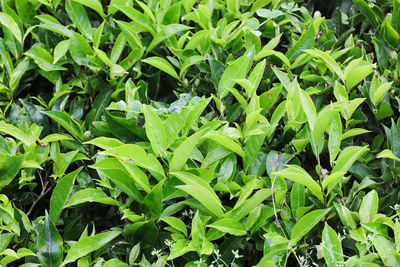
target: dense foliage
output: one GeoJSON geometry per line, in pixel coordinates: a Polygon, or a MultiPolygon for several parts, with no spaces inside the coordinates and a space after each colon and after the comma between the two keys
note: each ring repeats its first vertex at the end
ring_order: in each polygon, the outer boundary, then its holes
{"type": "Polygon", "coordinates": [[[400,0],[338,0],[334,1],[224,0],[0,0],[0,266],[21,266],[348,266],[400,266],[400,186],[399,54],[400,50],[400,0]]]}

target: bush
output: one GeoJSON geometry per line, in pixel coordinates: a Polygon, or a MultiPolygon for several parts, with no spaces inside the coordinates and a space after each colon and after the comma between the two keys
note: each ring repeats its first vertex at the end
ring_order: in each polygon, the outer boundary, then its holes
{"type": "Polygon", "coordinates": [[[19,266],[342,266],[400,266],[400,225],[399,221],[400,143],[399,97],[400,1],[337,0],[325,5],[323,1],[233,0],[198,1],[192,0],[133,1],[129,0],[2,0],[0,16],[0,209],[0,265],[19,266]]]}

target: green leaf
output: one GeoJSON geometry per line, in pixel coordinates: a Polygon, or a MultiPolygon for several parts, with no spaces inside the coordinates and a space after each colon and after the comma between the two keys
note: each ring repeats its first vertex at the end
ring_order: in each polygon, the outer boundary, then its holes
{"type": "Polygon", "coordinates": [[[330,159],[331,165],[336,158],[339,152],[342,138],[342,125],[341,118],[339,112],[336,112],[331,120],[331,121],[328,132],[329,132],[328,148],[330,159]]]}
{"type": "Polygon", "coordinates": [[[148,57],[150,58],[142,59],[142,61],[155,67],[170,75],[178,80],[179,80],[179,77],[172,65],[166,60],[164,58],[158,57],[148,57]]]}
{"type": "Polygon", "coordinates": [[[322,187],[324,191],[328,186],[327,195],[337,184],[338,183],[339,183],[341,178],[347,173],[343,171],[336,171],[330,175],[324,178],[324,179],[322,182],[322,187]]]}
{"type": "Polygon", "coordinates": [[[191,237],[195,248],[199,253],[200,255],[203,244],[206,239],[205,234],[203,223],[199,215],[199,211],[196,211],[195,215],[193,216],[191,228],[191,237]]]}
{"type": "Polygon", "coordinates": [[[83,35],[90,40],[92,39],[93,35],[89,18],[83,6],[76,1],[65,0],[65,9],[67,13],[74,25],[79,31],[83,35]]]}
{"type": "Polygon", "coordinates": [[[376,158],[387,158],[395,160],[399,162],[400,162],[400,158],[396,157],[391,150],[387,149],[384,150],[376,156],[378,157],[376,158]]]}
{"type": "Polygon", "coordinates": [[[132,49],[138,48],[142,48],[142,44],[140,39],[137,33],[134,28],[130,24],[123,21],[114,20],[121,29],[127,40],[132,49]]]}
{"type": "Polygon", "coordinates": [[[347,90],[349,91],[355,86],[359,83],[370,74],[374,71],[374,68],[376,68],[376,65],[371,63],[367,61],[362,60],[362,58],[360,58],[352,61],[347,65],[344,71],[344,79],[347,90]]]}
{"type": "Polygon", "coordinates": [[[100,1],[98,0],[73,0],[71,1],[77,2],[90,8],[96,11],[99,15],[103,17],[105,16],[104,14],[102,5],[100,1]]]}
{"type": "Polygon", "coordinates": [[[18,173],[21,167],[22,163],[24,159],[24,155],[18,155],[14,156],[6,155],[2,153],[0,153],[0,190],[11,182],[18,173]]]}
{"type": "Polygon", "coordinates": [[[149,138],[151,146],[154,152],[158,155],[163,156],[165,153],[168,147],[166,131],[163,122],[158,116],[151,108],[150,106],[143,106],[143,111],[145,118],[145,128],[148,139],[149,138]]]}
{"type": "Polygon", "coordinates": [[[50,201],[50,208],[49,215],[52,221],[57,223],[58,220],[64,207],[67,202],[70,195],[76,178],[82,169],[84,167],[81,167],[75,171],[70,173],[58,181],[58,182],[52,193],[52,195],[50,201]]]}
{"type": "Polygon", "coordinates": [[[292,187],[291,193],[290,196],[290,201],[292,213],[296,220],[298,219],[297,213],[296,211],[300,208],[305,206],[305,194],[304,185],[303,185],[299,183],[294,183],[292,187]]]}
{"type": "Polygon", "coordinates": [[[370,131],[365,129],[359,128],[353,128],[351,129],[350,129],[344,133],[343,134],[341,138],[341,140],[343,140],[347,138],[363,134],[371,132],[370,131]]]}
{"type": "Polygon", "coordinates": [[[329,267],[331,267],[342,266],[344,262],[343,252],[342,248],[341,241],[335,231],[326,223],[325,222],[325,227],[322,233],[323,251],[325,260],[328,266],[329,267]]]}
{"type": "Polygon", "coordinates": [[[230,150],[241,156],[242,158],[245,157],[245,154],[243,150],[240,145],[235,142],[230,138],[226,136],[219,132],[215,131],[213,131],[206,133],[204,136],[204,138],[210,139],[220,144],[230,150]]]}
{"type": "Polygon", "coordinates": [[[34,47],[29,50],[25,52],[26,55],[34,60],[35,63],[42,69],[49,72],[52,71],[63,70],[67,70],[66,68],[58,66],[53,64],[54,60],[53,56],[45,49],[41,47],[34,47]]]}
{"type": "Polygon", "coordinates": [[[400,0],[393,0],[393,4],[392,19],[392,25],[396,32],[400,33],[400,0]]]}
{"type": "Polygon", "coordinates": [[[296,243],[305,235],[315,226],[321,221],[330,210],[331,209],[318,209],[320,210],[315,210],[303,216],[294,226],[291,233],[291,238],[292,242],[296,243]]]}
{"type": "Polygon", "coordinates": [[[399,256],[398,252],[394,251],[394,250],[389,241],[384,237],[380,235],[372,235],[371,238],[372,243],[377,251],[385,266],[390,266],[394,267],[399,265],[399,256]]]}
{"type": "Polygon", "coordinates": [[[129,254],[129,263],[131,266],[134,265],[135,260],[137,259],[140,253],[140,243],[139,243],[132,247],[132,248],[129,254]]]}
{"type": "Polygon", "coordinates": [[[314,47],[315,39],[316,36],[319,31],[319,27],[320,25],[324,20],[324,18],[318,18],[314,20],[313,20],[311,24],[308,29],[304,32],[298,41],[287,51],[286,56],[289,60],[293,62],[305,49],[311,49],[314,47]]]}
{"type": "Polygon", "coordinates": [[[30,136],[22,131],[16,127],[10,124],[3,122],[5,121],[0,121],[0,132],[10,135],[22,142],[27,146],[28,146],[30,145],[36,141],[33,136],[30,136]]]}
{"type": "Polygon", "coordinates": [[[121,141],[115,138],[105,137],[98,137],[84,143],[85,144],[91,144],[101,148],[102,149],[106,150],[109,149],[123,145],[125,144],[121,142],[121,141]]]}
{"type": "Polygon", "coordinates": [[[82,135],[81,126],[75,121],[71,118],[69,114],[64,112],[58,111],[42,111],[40,112],[48,116],[54,120],[59,124],[72,135],[75,139],[80,140],[82,140],[83,136],[82,135]]]}
{"type": "Polygon", "coordinates": [[[368,149],[364,147],[354,146],[349,146],[344,149],[340,154],[337,160],[336,161],[335,167],[333,168],[332,173],[334,173],[338,171],[347,172],[356,160],[364,154],[368,149]]]}
{"type": "Polygon", "coordinates": [[[311,55],[315,58],[322,60],[331,71],[337,74],[339,78],[343,81],[345,81],[345,77],[343,72],[340,66],[331,56],[331,55],[324,51],[319,50],[315,49],[316,50],[305,50],[305,52],[311,55]]]}
{"type": "Polygon", "coordinates": [[[112,5],[118,10],[119,10],[132,20],[132,22],[141,28],[145,30],[142,31],[147,31],[151,33],[154,37],[155,31],[154,26],[150,18],[144,14],[138,11],[132,7],[124,5],[112,5]]]}
{"type": "Polygon", "coordinates": [[[375,105],[376,105],[380,102],[381,102],[384,96],[389,90],[390,89],[393,82],[387,82],[382,84],[374,91],[372,100],[375,105]]]}
{"type": "Polygon", "coordinates": [[[64,40],[57,44],[54,50],[54,55],[53,64],[55,64],[65,55],[69,48],[69,40],[64,40]]]}
{"type": "Polygon", "coordinates": [[[375,30],[379,25],[378,18],[379,18],[375,13],[369,6],[368,3],[363,0],[353,0],[353,2],[356,8],[360,10],[371,24],[375,30]]]}
{"type": "Polygon", "coordinates": [[[246,233],[242,224],[240,224],[237,220],[229,218],[223,218],[218,220],[212,224],[211,224],[207,226],[218,230],[224,233],[229,233],[229,234],[238,236],[245,235],[246,233]]]}
{"type": "Polygon", "coordinates": [[[290,68],[290,62],[288,58],[282,53],[278,51],[272,50],[268,50],[263,48],[256,56],[256,58],[255,58],[257,61],[266,57],[273,56],[277,57],[278,59],[282,61],[283,64],[290,68]]]}
{"type": "Polygon", "coordinates": [[[55,226],[51,220],[49,216],[46,211],[46,214],[43,227],[39,237],[38,245],[37,250],[37,255],[42,265],[47,266],[60,266],[63,258],[63,241],[61,236],[58,232],[55,226]]]}
{"type": "Polygon", "coordinates": [[[251,48],[242,56],[237,59],[228,66],[224,72],[219,82],[217,92],[221,99],[228,93],[228,88],[232,88],[235,83],[234,79],[241,79],[245,78],[253,61],[254,53],[254,48],[251,48]]]}
{"type": "Polygon", "coordinates": [[[184,140],[176,149],[173,154],[169,167],[169,171],[178,171],[182,169],[185,165],[187,161],[192,153],[194,149],[199,143],[201,139],[201,138],[208,129],[204,129],[195,133],[189,137],[184,140]]]}
{"type": "Polygon", "coordinates": [[[69,207],[89,202],[90,203],[95,202],[104,204],[109,205],[119,205],[119,203],[115,200],[109,197],[102,191],[98,189],[92,188],[88,188],[81,190],[73,194],[71,198],[64,207],[69,207]]]}
{"type": "Polygon", "coordinates": [[[137,165],[157,174],[158,174],[162,177],[165,177],[165,174],[163,168],[157,159],[151,154],[147,154],[145,150],[138,145],[130,144],[127,144],[120,146],[109,149],[101,153],[108,155],[114,156],[120,158],[124,160],[133,160],[137,165]]]}
{"type": "Polygon", "coordinates": [[[210,191],[202,187],[199,187],[195,185],[178,185],[180,186],[176,186],[176,188],[180,189],[187,193],[196,199],[206,208],[213,214],[217,217],[219,217],[223,216],[222,206],[219,200],[215,200],[216,195],[211,193],[210,192],[210,191]]]}
{"type": "Polygon", "coordinates": [[[81,239],[71,247],[67,254],[67,255],[62,263],[62,267],[63,266],[69,263],[74,262],[78,259],[90,253],[99,249],[114,239],[121,234],[121,231],[111,231],[102,233],[91,236],[85,237],[81,239]]]}
{"type": "Polygon", "coordinates": [[[164,217],[159,219],[163,221],[172,227],[183,233],[186,237],[187,235],[187,230],[186,226],[184,222],[178,218],[174,217],[164,217]]]}
{"type": "Polygon", "coordinates": [[[372,222],[374,218],[378,211],[379,199],[377,192],[374,190],[372,190],[364,197],[359,210],[360,218],[361,223],[367,223],[372,222]]]}
{"type": "Polygon", "coordinates": [[[22,45],[23,43],[22,39],[23,35],[17,23],[13,18],[13,17],[8,14],[1,12],[0,13],[0,24],[2,25],[9,30],[19,43],[22,45]]]}
{"type": "Polygon", "coordinates": [[[90,166],[104,174],[120,188],[126,194],[141,203],[142,197],[140,193],[137,188],[136,183],[147,193],[150,193],[151,189],[148,179],[144,173],[139,169],[135,166],[133,162],[123,162],[118,159],[114,158],[108,158],[96,162],[95,164],[90,166]]]}
{"type": "Polygon", "coordinates": [[[164,40],[173,36],[179,32],[184,31],[191,29],[191,27],[185,25],[179,24],[169,24],[169,25],[162,27],[161,31],[159,31],[150,44],[147,49],[147,53],[149,52],[159,44],[164,41],[164,40]]]}
{"type": "Polygon", "coordinates": [[[273,172],[271,175],[273,176],[276,175],[293,181],[297,183],[299,183],[307,187],[311,192],[314,195],[322,202],[323,202],[323,195],[321,189],[321,188],[317,182],[302,168],[298,166],[294,165],[286,165],[287,168],[284,169],[277,172],[273,172]]]}
{"type": "Polygon", "coordinates": [[[398,47],[400,38],[400,34],[393,28],[389,21],[388,17],[386,17],[381,26],[381,33],[388,44],[392,46],[393,48],[397,48],[398,47]]]}

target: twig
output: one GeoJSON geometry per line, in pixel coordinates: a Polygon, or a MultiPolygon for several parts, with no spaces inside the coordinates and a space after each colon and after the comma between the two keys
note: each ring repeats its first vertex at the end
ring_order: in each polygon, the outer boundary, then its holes
{"type": "Polygon", "coordinates": [[[31,212],[32,212],[34,208],[41,199],[43,197],[50,191],[52,187],[51,186],[47,188],[49,181],[47,181],[44,183],[41,175],[39,171],[38,173],[42,187],[42,190],[39,196],[32,204],[30,208],[26,214],[28,216],[29,216],[31,212]]]}

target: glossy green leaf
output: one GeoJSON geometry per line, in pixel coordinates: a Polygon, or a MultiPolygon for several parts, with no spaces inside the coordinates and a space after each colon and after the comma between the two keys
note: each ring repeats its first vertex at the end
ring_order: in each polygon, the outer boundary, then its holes
{"type": "Polygon", "coordinates": [[[185,25],[179,24],[169,24],[169,25],[162,27],[162,28],[154,37],[147,49],[147,52],[149,52],[159,44],[164,41],[164,40],[173,36],[179,32],[184,31],[191,29],[190,27],[185,25]]]}
{"type": "Polygon", "coordinates": [[[334,229],[332,229],[326,222],[324,229],[322,233],[322,242],[324,257],[328,267],[335,266],[342,266],[344,262],[343,251],[341,243],[341,241],[336,233],[334,229]]]}
{"type": "Polygon", "coordinates": [[[321,189],[321,188],[317,182],[302,168],[298,166],[294,165],[287,165],[286,168],[281,170],[277,172],[273,172],[271,175],[273,176],[276,175],[293,181],[297,183],[299,183],[307,187],[312,193],[314,195],[322,202],[323,202],[323,195],[321,189]]]}
{"type": "Polygon", "coordinates": [[[77,2],[90,8],[96,11],[100,16],[104,17],[104,14],[102,5],[100,1],[98,0],[73,0],[71,1],[77,2]]]}
{"type": "Polygon", "coordinates": [[[67,202],[70,195],[77,176],[82,169],[82,167],[75,171],[70,173],[59,180],[57,184],[52,193],[50,201],[50,209],[49,214],[51,221],[57,223],[63,209],[67,202]]]}
{"type": "Polygon", "coordinates": [[[224,233],[229,233],[229,234],[238,236],[245,235],[246,233],[242,224],[240,224],[237,220],[229,218],[222,218],[213,223],[208,225],[208,227],[216,229],[224,233]]]}
{"type": "Polygon", "coordinates": [[[109,197],[102,191],[98,189],[91,188],[88,188],[81,190],[73,194],[70,200],[66,203],[65,207],[69,207],[74,206],[85,203],[90,203],[95,202],[108,205],[118,205],[117,201],[109,197]]]}
{"type": "Polygon", "coordinates": [[[375,65],[363,60],[360,58],[355,60],[354,60],[349,63],[344,70],[344,79],[347,90],[349,91],[355,86],[358,84],[365,78],[370,74],[371,74],[376,66],[375,65]]]}
{"type": "Polygon", "coordinates": [[[172,65],[166,60],[164,58],[158,57],[151,57],[147,58],[142,60],[142,61],[159,69],[170,75],[175,78],[179,80],[179,77],[172,65]]]}
{"type": "Polygon", "coordinates": [[[291,233],[291,240],[296,243],[303,237],[315,226],[323,219],[330,210],[331,209],[318,209],[320,210],[315,210],[303,216],[294,226],[291,233]]]}
{"type": "Polygon", "coordinates": [[[359,212],[360,216],[360,221],[363,223],[367,223],[371,222],[378,211],[379,200],[377,192],[375,190],[371,191],[367,194],[367,196],[366,194],[362,201],[359,212]]]}
{"type": "Polygon", "coordinates": [[[240,79],[245,78],[250,67],[252,63],[254,55],[254,49],[252,48],[247,51],[245,55],[237,59],[229,65],[228,65],[223,74],[219,82],[217,92],[221,99],[228,93],[228,88],[230,88],[235,84],[234,79],[240,79]]]}
{"type": "Polygon", "coordinates": [[[14,19],[13,17],[6,13],[0,12],[0,24],[7,28],[21,45],[23,43],[22,39],[23,35],[17,23],[14,19]]]}
{"type": "Polygon", "coordinates": [[[150,106],[144,106],[143,111],[145,118],[145,126],[147,137],[149,138],[151,146],[154,152],[159,155],[164,155],[167,149],[168,144],[167,141],[167,136],[163,121],[159,117],[151,108],[150,106]]]}
{"type": "Polygon", "coordinates": [[[117,157],[117,158],[121,158],[124,160],[133,160],[137,165],[150,171],[160,175],[162,177],[166,177],[162,166],[156,158],[151,154],[146,153],[144,149],[137,145],[131,144],[126,144],[120,146],[109,149],[103,152],[104,154],[117,157]]]}
{"type": "Polygon", "coordinates": [[[174,217],[164,217],[160,219],[172,227],[183,233],[186,237],[187,235],[187,230],[186,226],[184,222],[178,218],[174,217]]]}
{"type": "Polygon", "coordinates": [[[66,130],[75,138],[79,140],[82,140],[81,126],[75,121],[70,117],[70,115],[64,112],[58,111],[40,111],[44,114],[48,116],[54,120],[59,124],[66,130]]]}
{"type": "Polygon", "coordinates": [[[67,13],[74,25],[79,31],[82,34],[88,39],[92,39],[93,35],[91,28],[91,24],[87,14],[84,8],[79,2],[80,1],[72,1],[66,0],[65,3],[65,9],[67,13]]]}
{"type": "Polygon", "coordinates": [[[60,266],[63,258],[63,241],[61,236],[57,230],[54,224],[51,220],[49,216],[46,211],[45,221],[44,219],[44,224],[39,237],[37,251],[37,255],[41,263],[45,266],[60,266]]]}
{"type": "Polygon", "coordinates": [[[10,156],[8,155],[0,154],[0,163],[1,161],[0,168],[0,190],[5,186],[9,184],[15,177],[18,173],[21,167],[24,157],[23,155],[10,156]]]}
{"type": "Polygon", "coordinates": [[[110,231],[98,234],[91,236],[85,237],[81,239],[71,247],[62,263],[62,267],[63,266],[69,263],[74,262],[78,259],[90,253],[99,249],[114,239],[122,233],[114,230],[115,231],[110,231]]]}

